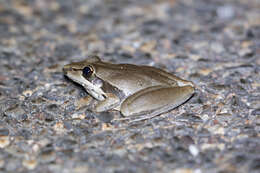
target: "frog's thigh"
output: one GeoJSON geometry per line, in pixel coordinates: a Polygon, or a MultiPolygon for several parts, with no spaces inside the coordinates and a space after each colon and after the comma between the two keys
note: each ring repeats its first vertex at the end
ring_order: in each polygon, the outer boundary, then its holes
{"type": "Polygon", "coordinates": [[[155,86],[157,87],[153,87],[142,90],[132,95],[125,100],[121,105],[121,112],[124,116],[128,116],[146,114],[152,115],[154,116],[170,110],[180,105],[190,98],[194,92],[194,88],[190,86],[176,87],[171,87],[155,86]]]}
{"type": "Polygon", "coordinates": [[[98,102],[96,106],[95,104],[95,111],[98,112],[103,112],[111,109],[115,107],[119,104],[120,100],[117,96],[111,93],[105,93],[107,94],[107,98],[105,100],[101,101],[98,102]]]}

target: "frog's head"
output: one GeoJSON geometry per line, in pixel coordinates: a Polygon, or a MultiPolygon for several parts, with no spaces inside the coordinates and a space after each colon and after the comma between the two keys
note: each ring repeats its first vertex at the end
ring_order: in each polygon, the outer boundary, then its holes
{"type": "Polygon", "coordinates": [[[81,62],[74,62],[63,67],[63,71],[66,76],[75,82],[78,83],[84,87],[90,95],[99,100],[104,100],[106,96],[106,95],[102,89],[101,90],[102,85],[102,81],[101,81],[95,77],[95,69],[93,65],[93,63],[95,63],[102,60],[97,56],[92,56],[81,62]]]}

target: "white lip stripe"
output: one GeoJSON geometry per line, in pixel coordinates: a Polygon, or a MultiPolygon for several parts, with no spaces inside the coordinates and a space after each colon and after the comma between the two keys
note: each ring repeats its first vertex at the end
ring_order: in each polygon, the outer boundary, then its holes
{"type": "Polygon", "coordinates": [[[74,81],[82,85],[88,93],[98,100],[102,101],[103,100],[105,99],[106,93],[104,93],[102,89],[99,87],[94,85],[90,82],[81,76],[76,78],[71,75],[67,74],[68,77],[74,81]]]}

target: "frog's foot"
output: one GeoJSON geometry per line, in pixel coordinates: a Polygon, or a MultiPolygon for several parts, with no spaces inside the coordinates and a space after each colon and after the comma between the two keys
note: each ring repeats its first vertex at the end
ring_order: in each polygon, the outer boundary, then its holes
{"type": "Polygon", "coordinates": [[[180,86],[175,87],[155,86],[157,87],[153,87],[142,90],[132,95],[125,100],[121,105],[121,113],[127,118],[140,116],[140,117],[132,121],[138,121],[148,119],[156,116],[164,112],[167,112],[172,109],[180,105],[186,101],[192,96],[194,92],[194,88],[191,86],[184,86],[180,87],[180,86]]]}

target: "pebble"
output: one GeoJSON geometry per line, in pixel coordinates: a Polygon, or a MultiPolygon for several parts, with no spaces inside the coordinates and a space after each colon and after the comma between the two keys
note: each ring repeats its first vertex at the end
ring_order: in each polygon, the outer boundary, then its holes
{"type": "Polygon", "coordinates": [[[194,145],[190,145],[189,148],[190,153],[195,157],[199,154],[199,152],[198,148],[194,145]]]}
{"type": "Polygon", "coordinates": [[[240,57],[251,56],[252,56],[253,52],[250,48],[243,48],[245,49],[241,49],[238,53],[240,57]]]}
{"type": "Polygon", "coordinates": [[[9,134],[9,129],[5,128],[0,128],[0,136],[8,136],[9,134]]]}
{"type": "Polygon", "coordinates": [[[64,126],[63,122],[59,122],[55,123],[55,125],[53,127],[54,131],[58,134],[62,134],[66,133],[67,130],[66,129],[64,126]]]}
{"type": "Polygon", "coordinates": [[[230,19],[234,17],[235,13],[235,11],[233,7],[229,5],[224,5],[226,6],[221,6],[217,8],[217,16],[221,19],[230,19]]]}
{"type": "Polygon", "coordinates": [[[54,150],[50,149],[45,149],[44,151],[43,149],[37,159],[38,161],[36,162],[42,163],[46,163],[44,164],[52,162],[56,159],[56,155],[54,150]]]}
{"type": "Polygon", "coordinates": [[[225,49],[222,44],[216,42],[212,42],[214,43],[211,43],[211,51],[212,49],[215,53],[219,54],[225,51],[225,49]]]}
{"type": "Polygon", "coordinates": [[[173,170],[172,173],[195,173],[195,170],[187,168],[180,168],[173,170]]]}
{"type": "Polygon", "coordinates": [[[25,167],[30,170],[31,170],[35,169],[38,164],[37,160],[33,159],[24,159],[22,163],[24,167],[25,167]]]}
{"type": "Polygon", "coordinates": [[[9,136],[0,136],[0,148],[4,148],[8,146],[11,142],[9,136]]]}
{"type": "Polygon", "coordinates": [[[260,109],[256,109],[252,111],[251,114],[252,115],[256,116],[260,116],[260,109]]]}
{"type": "Polygon", "coordinates": [[[14,105],[10,107],[6,110],[5,110],[4,114],[8,117],[12,119],[16,119],[18,121],[23,121],[27,119],[28,118],[26,113],[23,108],[19,105],[14,105]]]}
{"type": "Polygon", "coordinates": [[[205,143],[201,145],[201,149],[202,151],[211,149],[215,149],[224,150],[225,146],[225,144],[221,143],[210,143],[212,144],[208,143],[205,143]]]}
{"type": "Polygon", "coordinates": [[[4,168],[5,162],[3,159],[0,159],[0,168],[4,168]]]}

